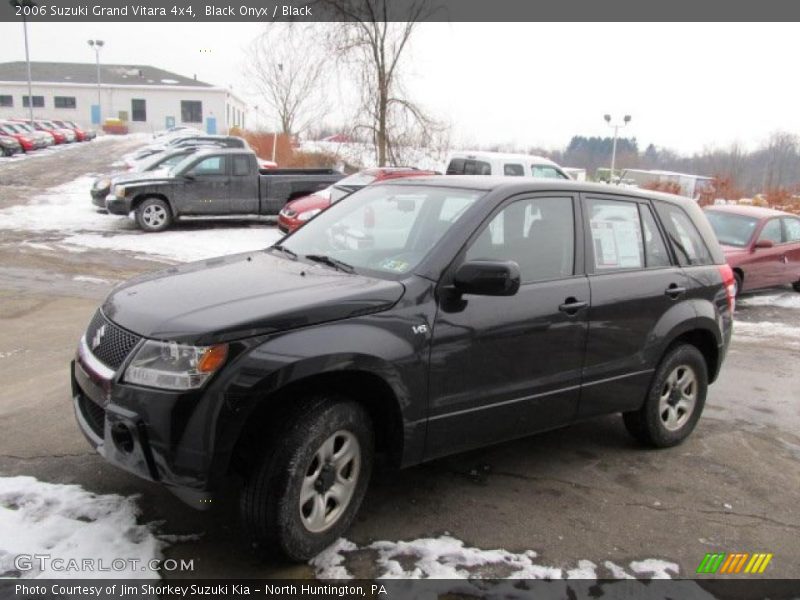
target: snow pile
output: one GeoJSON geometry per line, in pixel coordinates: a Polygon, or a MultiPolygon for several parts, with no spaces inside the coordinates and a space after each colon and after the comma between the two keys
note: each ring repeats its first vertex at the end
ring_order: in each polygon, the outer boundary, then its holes
{"type": "Polygon", "coordinates": [[[158,233],[145,233],[137,229],[133,220],[129,217],[110,215],[99,212],[91,203],[89,191],[94,180],[93,176],[83,176],[63,185],[52,188],[27,204],[14,206],[0,210],[0,229],[35,232],[48,234],[47,243],[24,241],[24,245],[38,250],[58,252],[77,252],[94,249],[129,252],[141,258],[153,258],[181,262],[200,260],[228,254],[258,250],[273,244],[283,236],[277,228],[260,224],[250,224],[239,226],[220,226],[209,223],[208,227],[183,228],[180,224],[169,230],[158,233]]]}
{"type": "MultiPolygon", "coordinates": [[[[374,146],[370,144],[355,142],[305,141],[300,144],[300,150],[304,152],[321,152],[334,155],[347,163],[364,167],[373,167],[377,165],[374,146]]],[[[422,169],[442,171],[446,158],[446,152],[440,152],[433,149],[419,148],[401,148],[399,153],[404,159],[405,164],[396,166],[410,166],[422,169]]]]}
{"type": "Polygon", "coordinates": [[[161,560],[165,542],[159,541],[146,526],[137,524],[138,509],[133,499],[115,495],[95,495],[76,485],[60,485],[41,482],[30,476],[0,478],[0,576],[78,578],[92,576],[84,571],[70,569],[68,561],[75,560],[80,567],[82,559],[93,559],[97,571],[98,566],[108,568],[95,576],[122,578],[148,578],[159,577],[158,571],[150,570],[151,561],[161,560]],[[32,570],[21,570],[15,563],[15,557],[36,554],[46,555],[64,562],[56,564],[34,562],[32,570]]]}
{"type": "Polygon", "coordinates": [[[786,293],[765,295],[749,296],[737,299],[737,306],[750,307],[764,306],[780,308],[800,309],[800,294],[790,292],[786,293]]]}
{"type": "MultiPolygon", "coordinates": [[[[447,534],[436,538],[423,538],[410,541],[378,541],[362,548],[342,538],[309,562],[319,579],[348,579],[352,577],[345,564],[349,554],[362,552],[375,554],[376,577],[383,579],[541,579],[597,579],[597,565],[590,560],[579,560],[576,567],[568,569],[538,564],[534,561],[538,554],[531,550],[516,554],[502,549],[487,550],[466,546],[464,542],[447,534]]],[[[630,562],[629,571],[609,561],[604,564],[608,572],[605,576],[617,579],[630,579],[638,576],[650,579],[668,579],[679,573],[679,566],[671,562],[653,559],[630,562]]]]}
{"type": "Polygon", "coordinates": [[[754,322],[734,320],[733,336],[734,340],[743,339],[750,342],[768,341],[771,342],[780,341],[780,344],[796,348],[800,348],[800,327],[768,321],[754,322]]]}

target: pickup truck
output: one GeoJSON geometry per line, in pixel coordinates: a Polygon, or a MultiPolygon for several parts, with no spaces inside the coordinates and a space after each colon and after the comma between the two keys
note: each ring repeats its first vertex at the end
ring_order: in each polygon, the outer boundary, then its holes
{"type": "Polygon", "coordinates": [[[134,211],[137,224],[142,230],[154,232],[166,229],[177,219],[188,217],[240,216],[246,218],[276,216],[287,201],[325,188],[345,176],[333,169],[260,169],[256,155],[252,151],[240,149],[207,149],[192,154],[165,173],[141,173],[139,177],[127,179],[123,184],[114,185],[104,202],[110,214],[127,215],[134,211]]]}

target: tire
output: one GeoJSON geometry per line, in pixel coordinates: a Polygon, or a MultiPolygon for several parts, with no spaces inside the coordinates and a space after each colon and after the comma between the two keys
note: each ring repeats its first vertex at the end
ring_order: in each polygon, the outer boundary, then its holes
{"type": "Polygon", "coordinates": [[[135,210],[136,221],[138,225],[142,230],[150,232],[156,232],[166,230],[172,223],[173,219],[170,207],[167,202],[159,198],[147,198],[139,204],[135,210]]]}
{"type": "Polygon", "coordinates": [[[793,289],[797,292],[800,292],[800,281],[797,281],[792,284],[793,289]]]}
{"type": "Polygon", "coordinates": [[[737,272],[734,272],[735,286],[735,290],[734,297],[738,297],[741,293],[743,280],[741,275],[737,272]]]}
{"type": "Polygon", "coordinates": [[[708,384],[707,365],[701,352],[694,346],[687,344],[681,344],[668,349],[655,373],[644,403],[641,409],[623,414],[624,423],[631,436],[646,445],[661,448],[677,445],[687,438],[694,429],[702,413],[706,399],[708,384]]]}
{"type": "Polygon", "coordinates": [[[301,403],[302,411],[297,411],[277,428],[273,445],[265,449],[254,465],[242,491],[240,506],[243,525],[257,552],[263,556],[281,555],[295,561],[308,561],[339,538],[349,528],[365,495],[372,467],[374,438],[371,420],[365,410],[358,404],[344,397],[316,396],[301,403]],[[338,486],[338,495],[332,491],[338,486]]]}

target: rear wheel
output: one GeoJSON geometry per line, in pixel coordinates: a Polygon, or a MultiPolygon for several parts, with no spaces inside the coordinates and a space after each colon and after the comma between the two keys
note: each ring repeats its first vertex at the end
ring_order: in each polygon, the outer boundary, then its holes
{"type": "Polygon", "coordinates": [[[679,444],[693,431],[701,415],[706,398],[708,383],[707,367],[702,353],[693,345],[681,344],[670,349],[662,360],[655,374],[644,404],[640,410],[623,414],[625,426],[636,439],[645,444],[657,447],[667,447],[679,444]]]}
{"type": "Polygon", "coordinates": [[[241,512],[245,529],[261,555],[281,554],[293,560],[306,561],[320,552],[336,540],[350,527],[365,494],[373,461],[373,431],[369,416],[359,404],[342,397],[314,397],[301,403],[303,411],[297,411],[280,430],[280,436],[264,452],[253,468],[241,495],[241,512]]]}
{"type": "Polygon", "coordinates": [[[154,232],[161,231],[169,227],[172,222],[172,214],[169,205],[163,200],[159,198],[147,198],[139,204],[135,211],[136,221],[140,228],[146,231],[154,232]]]}

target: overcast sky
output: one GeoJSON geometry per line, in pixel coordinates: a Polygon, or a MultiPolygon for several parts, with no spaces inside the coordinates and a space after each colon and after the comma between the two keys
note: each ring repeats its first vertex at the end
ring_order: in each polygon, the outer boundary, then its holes
{"type": "MultiPolygon", "coordinates": [[[[458,145],[504,143],[559,148],[567,144],[572,135],[608,135],[603,113],[633,116],[623,135],[636,136],[642,149],[650,142],[688,153],[737,141],[752,149],[774,130],[800,131],[799,84],[794,64],[799,24],[499,24],[422,24],[416,32],[406,64],[406,88],[435,115],[451,122],[458,145]]],[[[108,63],[149,64],[223,86],[230,86],[250,104],[259,104],[242,73],[246,47],[265,25],[257,23],[136,24],[126,23],[61,24],[29,22],[32,61],[94,61],[94,55],[85,42],[92,37],[106,40],[101,59],[108,63]]],[[[0,23],[0,61],[25,59],[21,23],[0,23]]],[[[341,87],[332,76],[330,84],[334,98],[341,87]]]]}

